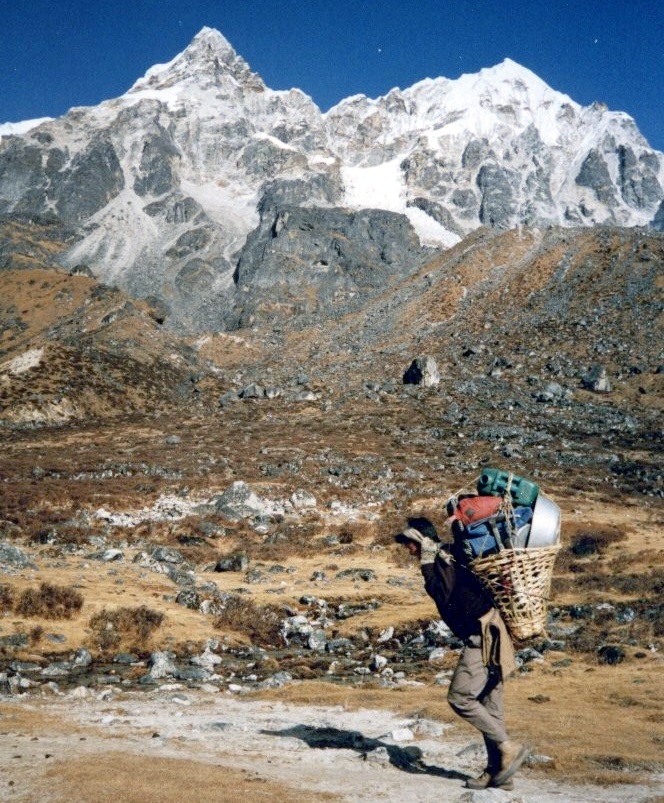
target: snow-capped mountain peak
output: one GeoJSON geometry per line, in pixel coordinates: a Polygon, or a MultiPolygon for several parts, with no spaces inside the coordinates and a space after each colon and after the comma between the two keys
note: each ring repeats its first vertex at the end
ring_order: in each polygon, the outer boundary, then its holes
{"type": "Polygon", "coordinates": [[[217,84],[222,85],[230,78],[236,82],[245,84],[255,90],[264,90],[265,86],[259,76],[251,71],[245,60],[240,57],[222,34],[214,29],[205,26],[194,38],[184,51],[167,63],[153,66],[131,88],[127,94],[136,94],[168,89],[176,85],[185,86],[195,84],[202,88],[217,84]]]}
{"type": "Polygon", "coordinates": [[[270,90],[218,31],[205,27],[175,59],[151,68],[124,95],[91,108],[73,109],[60,119],[13,130],[17,136],[0,138],[0,215],[52,215],[81,235],[62,261],[71,267],[85,262],[101,279],[114,281],[137,295],[159,295],[174,306],[174,320],[189,329],[215,316],[223,321],[231,304],[244,311],[250,286],[284,285],[288,304],[298,295],[304,269],[329,278],[329,297],[352,291],[355,280],[364,285],[382,272],[398,271],[404,258],[430,246],[449,247],[480,226],[508,228],[520,225],[663,225],[664,155],[650,148],[629,116],[597,104],[584,108],[511,59],[455,79],[432,77],[372,100],[361,94],[342,101],[325,114],[301,90],[270,90]],[[370,275],[363,273],[368,263],[376,268],[370,275]]]}

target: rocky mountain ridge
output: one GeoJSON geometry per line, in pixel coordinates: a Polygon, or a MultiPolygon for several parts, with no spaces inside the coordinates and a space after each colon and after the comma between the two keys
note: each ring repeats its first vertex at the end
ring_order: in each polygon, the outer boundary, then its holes
{"type": "Polygon", "coordinates": [[[87,265],[98,279],[120,287],[136,297],[156,297],[167,307],[167,323],[182,332],[231,329],[251,324],[267,300],[291,315],[315,308],[324,316],[350,298],[358,301],[419,269],[437,249],[450,247],[480,226],[503,229],[521,225],[660,225],[664,180],[664,156],[649,147],[631,118],[596,105],[585,109],[547,86],[531,72],[510,61],[457,80],[431,79],[372,101],[362,96],[349,98],[324,114],[301,90],[271,91],[217,31],[204,28],[183,52],[167,64],[154,66],[124,95],[91,108],[79,108],[18,135],[0,138],[0,213],[12,219],[52,219],[71,229],[76,239],[59,257],[65,268],[87,265]]]}

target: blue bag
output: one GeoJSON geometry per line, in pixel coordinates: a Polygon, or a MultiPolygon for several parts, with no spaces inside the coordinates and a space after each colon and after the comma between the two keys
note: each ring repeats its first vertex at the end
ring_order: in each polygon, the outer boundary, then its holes
{"type": "MultiPolygon", "coordinates": [[[[464,528],[462,536],[462,547],[464,552],[469,560],[493,554],[505,548],[510,548],[514,546],[510,541],[510,534],[504,513],[474,523],[464,528]]],[[[531,521],[533,512],[530,507],[521,506],[514,509],[514,519],[511,529],[515,532],[531,521]]]]}

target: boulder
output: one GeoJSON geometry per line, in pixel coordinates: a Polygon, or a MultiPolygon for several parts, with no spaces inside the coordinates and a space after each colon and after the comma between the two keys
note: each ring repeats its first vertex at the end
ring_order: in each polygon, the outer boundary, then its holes
{"type": "Polygon", "coordinates": [[[30,557],[24,552],[18,548],[4,541],[0,545],[0,572],[7,568],[25,568],[32,565],[30,557]]]}
{"type": "Polygon", "coordinates": [[[214,567],[214,572],[238,572],[245,571],[250,563],[245,552],[240,552],[225,557],[219,560],[214,567]]]}
{"type": "Polygon", "coordinates": [[[582,384],[585,389],[595,392],[602,393],[608,393],[612,391],[612,386],[606,368],[598,364],[594,364],[586,374],[581,379],[582,384]]]}
{"type": "Polygon", "coordinates": [[[403,384],[408,384],[421,385],[425,387],[430,387],[437,386],[441,380],[436,361],[432,356],[425,356],[414,359],[409,367],[404,374],[403,379],[403,384]]]}
{"type": "Polygon", "coordinates": [[[148,674],[151,679],[159,679],[171,676],[176,676],[178,670],[173,660],[175,655],[170,652],[155,652],[151,654],[149,661],[149,672],[148,674]]]}

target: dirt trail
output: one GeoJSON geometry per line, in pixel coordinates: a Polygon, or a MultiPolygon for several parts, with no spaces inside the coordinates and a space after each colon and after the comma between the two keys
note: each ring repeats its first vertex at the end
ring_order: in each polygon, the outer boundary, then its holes
{"type": "MultiPolygon", "coordinates": [[[[199,780],[212,770],[218,773],[213,799],[225,801],[245,800],[248,788],[260,791],[248,800],[275,800],[298,799],[302,802],[328,800],[363,802],[485,801],[531,803],[653,803],[664,796],[664,776],[651,778],[651,785],[573,786],[536,776],[529,768],[516,777],[514,791],[471,792],[463,787],[464,779],[481,771],[483,757],[479,743],[472,744],[465,733],[452,726],[376,710],[346,711],[342,706],[317,707],[251,700],[210,691],[185,689],[175,684],[156,691],[122,694],[75,691],[65,696],[44,699],[32,698],[4,706],[0,721],[0,754],[3,758],[0,784],[3,799],[15,803],[62,801],[73,794],[89,803],[113,798],[127,803],[146,798],[139,788],[116,789],[122,782],[123,756],[134,762],[131,778],[139,778],[142,766],[146,774],[168,759],[195,765],[192,777],[199,780]],[[97,787],[86,790],[80,763],[86,759],[97,787]],[[107,784],[94,775],[105,760],[110,767],[107,784]]],[[[170,780],[164,775],[156,800],[186,799],[191,803],[211,799],[208,792],[199,792],[178,772],[170,780]]]]}

